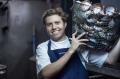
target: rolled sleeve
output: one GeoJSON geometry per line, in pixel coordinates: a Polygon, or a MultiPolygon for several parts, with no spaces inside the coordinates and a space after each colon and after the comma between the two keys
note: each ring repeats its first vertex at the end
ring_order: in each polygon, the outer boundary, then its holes
{"type": "Polygon", "coordinates": [[[48,55],[46,46],[39,45],[36,50],[36,54],[37,52],[36,57],[36,62],[37,74],[42,70],[40,69],[42,69],[46,66],[51,63],[50,60],[50,59],[48,55]]]}
{"type": "Polygon", "coordinates": [[[108,53],[106,52],[90,52],[89,54],[88,61],[89,59],[89,63],[90,63],[99,67],[99,68],[102,67],[108,55],[108,53]]]}

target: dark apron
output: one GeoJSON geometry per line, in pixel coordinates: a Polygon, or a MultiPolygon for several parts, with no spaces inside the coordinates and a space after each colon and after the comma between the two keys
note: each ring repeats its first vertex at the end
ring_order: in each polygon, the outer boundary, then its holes
{"type": "MultiPolygon", "coordinates": [[[[60,72],[58,75],[53,78],[50,79],[89,79],[88,76],[87,70],[86,70],[81,61],[79,57],[77,52],[75,52],[71,57],[64,67],[60,72]]],[[[56,61],[61,57],[65,54],[64,53],[68,51],[68,48],[59,49],[53,50],[51,50],[51,41],[49,41],[48,46],[48,54],[50,58],[51,63],[56,61]]]]}

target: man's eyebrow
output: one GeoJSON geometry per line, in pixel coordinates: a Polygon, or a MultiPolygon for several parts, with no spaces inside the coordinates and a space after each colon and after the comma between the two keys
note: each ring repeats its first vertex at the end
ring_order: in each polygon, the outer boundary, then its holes
{"type": "Polygon", "coordinates": [[[61,22],[59,21],[54,21],[57,22],[61,22]]]}

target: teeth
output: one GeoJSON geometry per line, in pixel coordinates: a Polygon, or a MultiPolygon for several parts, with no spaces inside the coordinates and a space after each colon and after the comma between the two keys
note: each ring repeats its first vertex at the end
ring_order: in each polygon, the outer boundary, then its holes
{"type": "Polygon", "coordinates": [[[58,34],[59,31],[54,31],[51,33],[55,34],[58,34]]]}

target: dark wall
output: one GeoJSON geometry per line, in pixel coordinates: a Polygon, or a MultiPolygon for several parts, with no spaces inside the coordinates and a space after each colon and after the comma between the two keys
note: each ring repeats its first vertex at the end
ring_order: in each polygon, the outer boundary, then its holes
{"type": "MultiPolygon", "coordinates": [[[[3,26],[2,24],[8,21],[8,23],[9,29],[7,35],[6,33],[6,38],[3,40],[1,39],[1,43],[0,44],[2,48],[0,48],[0,64],[5,64],[7,67],[7,73],[8,79],[30,79],[30,71],[29,66],[30,68],[29,59],[32,55],[33,57],[32,46],[32,41],[33,27],[35,27],[36,38],[36,42],[37,44],[42,42],[49,38],[48,37],[44,29],[43,25],[41,21],[41,17],[43,13],[47,8],[48,10],[48,4],[46,2],[42,1],[36,1],[32,0],[34,1],[9,1],[8,4],[9,10],[8,14],[8,18],[4,21],[4,19],[2,19],[2,23],[0,24],[1,25],[0,27],[3,26]]],[[[2,34],[0,30],[1,38],[4,38],[2,36],[2,34]]],[[[4,17],[3,15],[0,17],[4,17]]],[[[1,30],[1,27],[0,29],[1,30]]]]}
{"type": "Polygon", "coordinates": [[[72,10],[70,8],[72,7],[73,1],[71,0],[61,0],[61,6],[62,8],[69,16],[67,21],[66,34],[68,37],[71,37],[72,33],[72,10]]]}
{"type": "MultiPolygon", "coordinates": [[[[3,60],[1,59],[4,46],[5,41],[7,36],[8,26],[8,10],[5,10],[4,12],[3,7],[4,9],[3,5],[7,2],[5,1],[0,1],[1,5],[0,6],[0,62],[3,60]]],[[[5,7],[8,6],[7,4],[5,7]]]]}

